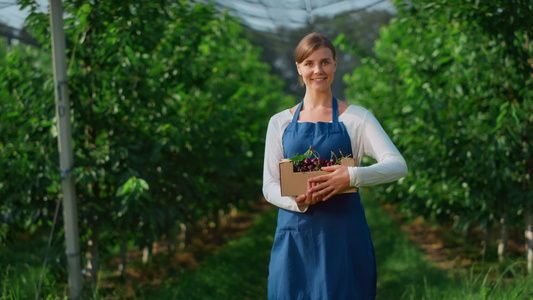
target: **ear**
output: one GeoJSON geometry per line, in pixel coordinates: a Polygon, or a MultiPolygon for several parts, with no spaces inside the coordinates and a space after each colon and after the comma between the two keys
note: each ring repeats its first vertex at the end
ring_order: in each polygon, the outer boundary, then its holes
{"type": "Polygon", "coordinates": [[[295,63],[297,67],[298,74],[301,75],[300,68],[300,66],[297,62],[295,63]]]}

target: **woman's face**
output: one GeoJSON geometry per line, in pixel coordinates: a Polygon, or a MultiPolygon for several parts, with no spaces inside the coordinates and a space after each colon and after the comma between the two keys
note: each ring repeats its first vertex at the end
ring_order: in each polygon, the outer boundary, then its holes
{"type": "Polygon", "coordinates": [[[332,51],[326,47],[321,47],[313,52],[305,59],[300,63],[296,63],[299,74],[302,76],[307,89],[310,89],[318,91],[325,91],[329,89],[334,78],[334,74],[336,70],[337,63],[337,59],[333,57],[332,51]]]}

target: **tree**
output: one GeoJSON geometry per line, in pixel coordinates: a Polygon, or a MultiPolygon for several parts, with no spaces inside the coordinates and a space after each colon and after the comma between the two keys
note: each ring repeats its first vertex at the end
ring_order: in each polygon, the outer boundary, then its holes
{"type": "MultiPolygon", "coordinates": [[[[138,247],[150,249],[154,240],[170,235],[173,228],[196,224],[200,217],[215,218],[219,210],[226,211],[233,207],[246,208],[250,200],[260,198],[264,137],[269,117],[280,107],[293,102],[292,98],[284,95],[282,82],[269,74],[269,66],[259,61],[260,51],[240,36],[241,28],[237,21],[226,13],[217,13],[212,6],[188,1],[121,1],[120,5],[112,1],[64,1],[69,73],[69,89],[71,94],[76,182],[79,202],[80,230],[91,276],[97,275],[99,251],[108,251],[110,244],[133,240],[138,247]]],[[[8,171],[0,177],[0,194],[3,199],[4,222],[8,224],[7,240],[23,230],[24,221],[34,227],[46,226],[46,217],[59,193],[59,177],[57,167],[56,132],[53,113],[53,87],[49,59],[39,59],[50,55],[49,22],[45,15],[33,12],[27,21],[29,30],[41,43],[44,54],[13,51],[7,54],[6,67],[0,70],[3,109],[0,115],[3,147],[0,151],[0,168],[8,171]]],[[[20,1],[32,7],[32,1],[20,1]]]]}
{"type": "MultiPolygon", "coordinates": [[[[369,107],[384,124],[408,162],[411,171],[407,178],[396,185],[391,185],[386,191],[395,190],[403,201],[405,210],[412,214],[431,215],[442,221],[454,220],[456,226],[480,225],[488,234],[492,224],[499,220],[520,222],[517,218],[528,208],[531,197],[530,180],[531,140],[533,132],[531,125],[532,115],[531,68],[523,68],[524,57],[532,57],[533,49],[528,41],[531,35],[530,26],[514,27],[511,40],[504,41],[502,35],[488,33],[481,16],[490,14],[468,1],[460,5],[444,1],[413,1],[410,6],[399,5],[399,17],[383,30],[374,50],[376,57],[366,59],[363,66],[347,79],[349,90],[348,95],[355,95],[350,100],[369,107]],[[506,207],[517,207],[516,215],[507,215],[506,207]],[[508,49],[511,42],[515,50],[508,49]]],[[[497,19],[503,24],[513,15],[501,14],[497,19]]],[[[499,8],[514,5],[507,3],[491,7],[493,13],[499,8]]],[[[522,20],[528,15],[523,10],[522,20]]],[[[502,244],[506,235],[504,230],[502,244]]]]}

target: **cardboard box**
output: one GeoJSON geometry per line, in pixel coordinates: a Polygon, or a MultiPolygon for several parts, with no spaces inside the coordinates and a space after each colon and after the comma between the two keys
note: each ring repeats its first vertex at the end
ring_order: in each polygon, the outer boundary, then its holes
{"type": "MultiPolygon", "coordinates": [[[[280,170],[281,192],[281,196],[297,196],[306,193],[307,189],[307,180],[310,178],[331,173],[324,171],[302,172],[293,172],[293,162],[288,159],[284,159],[279,162],[280,170]]],[[[341,165],[355,167],[355,158],[341,158],[341,165]]],[[[359,190],[355,187],[351,187],[341,192],[342,193],[355,193],[359,190]]]]}

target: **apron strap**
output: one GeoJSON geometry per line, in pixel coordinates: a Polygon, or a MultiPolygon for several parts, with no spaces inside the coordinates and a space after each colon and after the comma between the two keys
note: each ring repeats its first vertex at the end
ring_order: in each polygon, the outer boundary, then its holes
{"type": "Polygon", "coordinates": [[[298,118],[302,107],[303,105],[303,100],[302,100],[299,105],[297,109],[294,114],[292,121],[293,123],[297,123],[298,122],[298,118]]]}
{"type": "Polygon", "coordinates": [[[333,96],[332,103],[332,123],[338,123],[338,108],[337,99],[334,97],[333,96]]]}
{"type": "MultiPolygon", "coordinates": [[[[338,123],[338,107],[337,100],[334,96],[332,99],[332,123],[338,123]]],[[[294,114],[292,121],[293,123],[297,123],[300,112],[303,105],[303,100],[302,100],[299,105],[297,109],[294,114]]]]}

